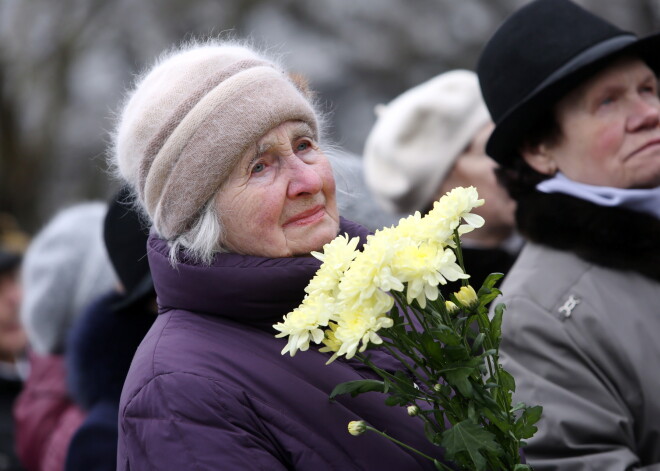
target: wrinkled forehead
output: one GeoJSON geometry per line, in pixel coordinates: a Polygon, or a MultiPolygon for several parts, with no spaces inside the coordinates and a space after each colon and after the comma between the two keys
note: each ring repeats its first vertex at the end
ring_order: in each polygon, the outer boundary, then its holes
{"type": "Polygon", "coordinates": [[[261,154],[265,152],[274,145],[280,142],[281,139],[285,139],[289,140],[306,136],[311,138],[314,134],[310,126],[304,122],[300,121],[287,121],[271,129],[267,133],[257,140],[256,145],[257,153],[261,154]]]}

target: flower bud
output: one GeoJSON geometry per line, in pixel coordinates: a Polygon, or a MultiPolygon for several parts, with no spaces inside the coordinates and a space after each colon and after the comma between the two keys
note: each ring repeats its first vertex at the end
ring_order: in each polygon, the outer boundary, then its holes
{"type": "Polygon", "coordinates": [[[459,310],[459,308],[456,304],[451,301],[447,300],[446,302],[445,300],[445,307],[446,309],[448,314],[452,314],[459,310]]]}
{"type": "Polygon", "coordinates": [[[415,405],[410,405],[409,407],[408,405],[407,411],[409,416],[413,417],[418,415],[420,411],[419,407],[415,405]]]}
{"type": "Polygon", "coordinates": [[[433,387],[434,391],[439,393],[440,392],[442,391],[442,385],[438,383],[436,383],[433,387]]]}
{"type": "Polygon", "coordinates": [[[363,421],[351,421],[348,425],[348,430],[351,435],[358,436],[362,434],[366,431],[366,423],[363,421]]]}
{"type": "Polygon", "coordinates": [[[455,295],[459,302],[466,307],[471,307],[478,302],[478,298],[476,293],[473,287],[469,285],[461,287],[459,291],[455,293],[455,295]]]}

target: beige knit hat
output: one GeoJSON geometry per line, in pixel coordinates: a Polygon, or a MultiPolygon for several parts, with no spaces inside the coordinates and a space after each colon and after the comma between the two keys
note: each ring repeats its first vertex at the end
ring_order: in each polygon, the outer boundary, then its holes
{"type": "Polygon", "coordinates": [[[476,74],[466,70],[455,70],[440,75],[405,92],[387,105],[376,108],[377,120],[367,139],[364,152],[365,179],[368,186],[380,204],[386,209],[393,212],[411,213],[417,210],[423,210],[433,201],[441,183],[452,167],[456,159],[470,143],[477,132],[490,121],[489,114],[482,99],[476,74]]]}
{"type": "Polygon", "coordinates": [[[138,197],[160,235],[166,239],[176,237],[190,228],[203,207],[216,192],[247,148],[274,127],[288,120],[298,120],[307,123],[314,133],[318,133],[317,116],[308,99],[275,63],[246,46],[228,42],[213,42],[189,46],[168,54],[146,73],[131,93],[120,115],[115,137],[113,157],[120,173],[137,191],[138,197]]]}

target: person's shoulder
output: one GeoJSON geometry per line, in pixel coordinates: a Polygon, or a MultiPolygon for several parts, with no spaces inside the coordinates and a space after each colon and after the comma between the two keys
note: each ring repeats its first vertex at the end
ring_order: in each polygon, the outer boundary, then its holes
{"type": "Polygon", "coordinates": [[[499,300],[506,305],[506,315],[510,320],[508,329],[514,329],[531,322],[540,315],[553,318],[553,325],[573,329],[581,325],[586,329],[593,323],[611,322],[616,325],[624,319],[638,318],[645,320],[660,301],[660,283],[635,272],[606,267],[584,260],[573,252],[559,250],[538,244],[528,243],[501,286],[502,296],[499,300]],[[621,312],[635,311],[622,317],[621,312]]]}
{"type": "Polygon", "coordinates": [[[517,299],[523,298],[547,310],[569,289],[579,283],[592,267],[591,264],[582,260],[571,252],[558,250],[542,245],[531,243],[527,243],[501,284],[504,302],[509,303],[513,302],[517,299]]]}
{"type": "MultiPolygon", "coordinates": [[[[267,334],[258,333],[255,329],[244,327],[215,315],[176,309],[172,309],[159,315],[135,355],[125,383],[124,390],[139,390],[155,378],[165,375],[197,375],[214,380],[228,380],[227,369],[233,367],[247,370],[260,349],[263,342],[259,339],[267,334]],[[241,355],[236,354],[240,349],[241,355]]],[[[180,377],[185,380],[185,376],[180,377]]]]}

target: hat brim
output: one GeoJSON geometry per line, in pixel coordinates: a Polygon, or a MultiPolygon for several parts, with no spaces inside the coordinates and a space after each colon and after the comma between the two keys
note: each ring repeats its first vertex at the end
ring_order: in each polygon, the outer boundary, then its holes
{"type": "Polygon", "coordinates": [[[534,89],[515,107],[499,119],[486,145],[487,154],[500,163],[510,162],[518,156],[518,148],[524,136],[544,113],[549,112],[558,101],[577,85],[596,72],[615,56],[627,54],[637,54],[652,68],[657,75],[660,70],[660,55],[654,52],[660,44],[660,33],[640,39],[631,34],[620,35],[602,42],[582,52],[552,74],[534,89]]]}

